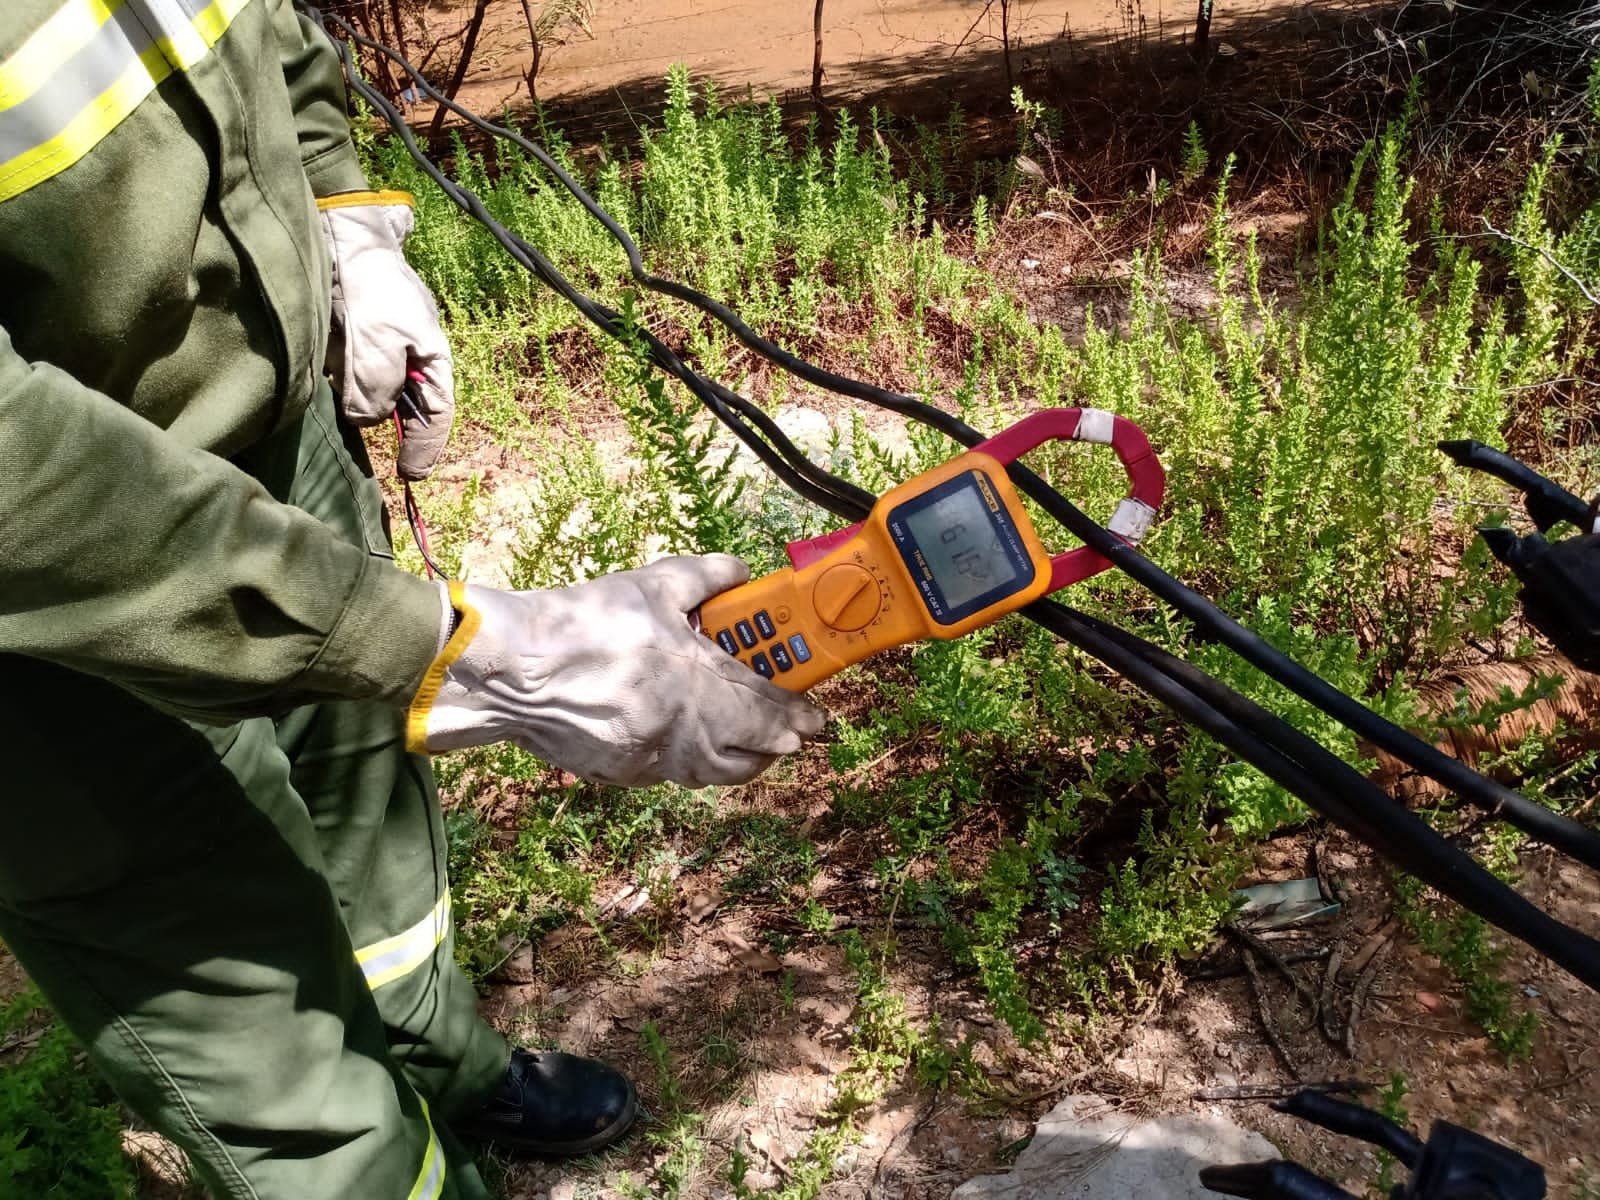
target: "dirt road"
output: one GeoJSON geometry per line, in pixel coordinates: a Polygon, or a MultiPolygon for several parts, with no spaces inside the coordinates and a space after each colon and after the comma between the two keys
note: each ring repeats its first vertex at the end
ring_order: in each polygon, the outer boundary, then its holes
{"type": "MultiPolygon", "coordinates": [[[[596,0],[592,33],[550,50],[538,81],[540,98],[562,110],[614,116],[624,125],[629,108],[657,96],[669,65],[683,61],[697,77],[713,79],[726,91],[795,98],[809,90],[814,47],[814,5],[807,0],[596,0]]],[[[1006,96],[1001,3],[982,0],[826,0],[823,31],[824,91],[830,103],[892,103],[897,90],[935,80],[989,76],[1001,101],[1006,96]]],[[[1195,15],[1191,0],[1011,0],[1005,26],[1015,83],[1066,65],[1075,51],[1117,39],[1177,41],[1189,35],[1195,15]]],[[[519,4],[493,4],[464,98],[482,110],[526,101],[527,34],[519,4]]],[[[1230,19],[1291,7],[1294,0],[1244,0],[1218,9],[1214,36],[1224,36],[1230,19]]],[[[471,6],[453,0],[449,12],[429,19],[445,28],[471,6]]]]}

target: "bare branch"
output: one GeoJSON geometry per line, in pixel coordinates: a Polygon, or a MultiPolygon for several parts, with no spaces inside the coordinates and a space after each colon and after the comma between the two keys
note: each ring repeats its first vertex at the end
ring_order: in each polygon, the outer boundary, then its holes
{"type": "Polygon", "coordinates": [[[1600,298],[1573,271],[1558,260],[1546,248],[1530,243],[1496,227],[1485,217],[1479,216],[1486,234],[1499,238],[1521,248],[1535,252],[1576,287],[1591,305],[1600,307],[1600,298]]]}

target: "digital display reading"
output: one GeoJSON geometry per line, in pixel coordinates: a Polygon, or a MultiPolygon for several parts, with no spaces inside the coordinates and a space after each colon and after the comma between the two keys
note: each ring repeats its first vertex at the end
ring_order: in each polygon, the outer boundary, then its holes
{"type": "Polygon", "coordinates": [[[904,520],[949,608],[958,609],[979,597],[1016,579],[1018,573],[977,488],[969,484],[905,516],[904,520]]]}

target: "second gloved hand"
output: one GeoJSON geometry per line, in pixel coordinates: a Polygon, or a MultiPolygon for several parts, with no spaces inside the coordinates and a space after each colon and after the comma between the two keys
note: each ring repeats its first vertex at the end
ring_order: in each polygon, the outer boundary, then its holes
{"type": "Polygon", "coordinates": [[[511,593],[453,582],[448,585],[451,606],[462,618],[425,678],[408,714],[407,743],[412,752],[429,753],[506,741],[587,779],[624,787],[671,781],[690,787],[744,782],[821,730],[825,715],[804,697],[779,689],[730,657],[688,625],[687,614],[706,599],[748,579],[746,564],[728,555],[673,558],[564,589],[511,593]]]}
{"type": "Polygon", "coordinates": [[[403,192],[340,193],[317,201],[333,268],[332,322],[326,362],[345,417],[359,427],[389,420],[414,371],[413,411],[401,410],[404,438],[397,459],[398,474],[409,481],[428,476],[446,445],[454,412],[453,361],[432,294],[406,260],[402,248],[414,222],[412,196],[403,192]]]}

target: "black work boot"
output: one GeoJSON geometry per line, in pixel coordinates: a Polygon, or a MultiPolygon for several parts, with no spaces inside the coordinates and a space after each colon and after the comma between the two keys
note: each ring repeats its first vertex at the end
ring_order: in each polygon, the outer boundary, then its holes
{"type": "Polygon", "coordinates": [[[598,1061],[552,1051],[530,1052],[514,1048],[504,1079],[483,1108],[455,1123],[455,1132],[465,1139],[487,1143],[509,1152],[536,1155],[569,1156],[590,1153],[612,1144],[625,1134],[637,1116],[637,1096],[631,1081],[618,1071],[598,1061]]]}

